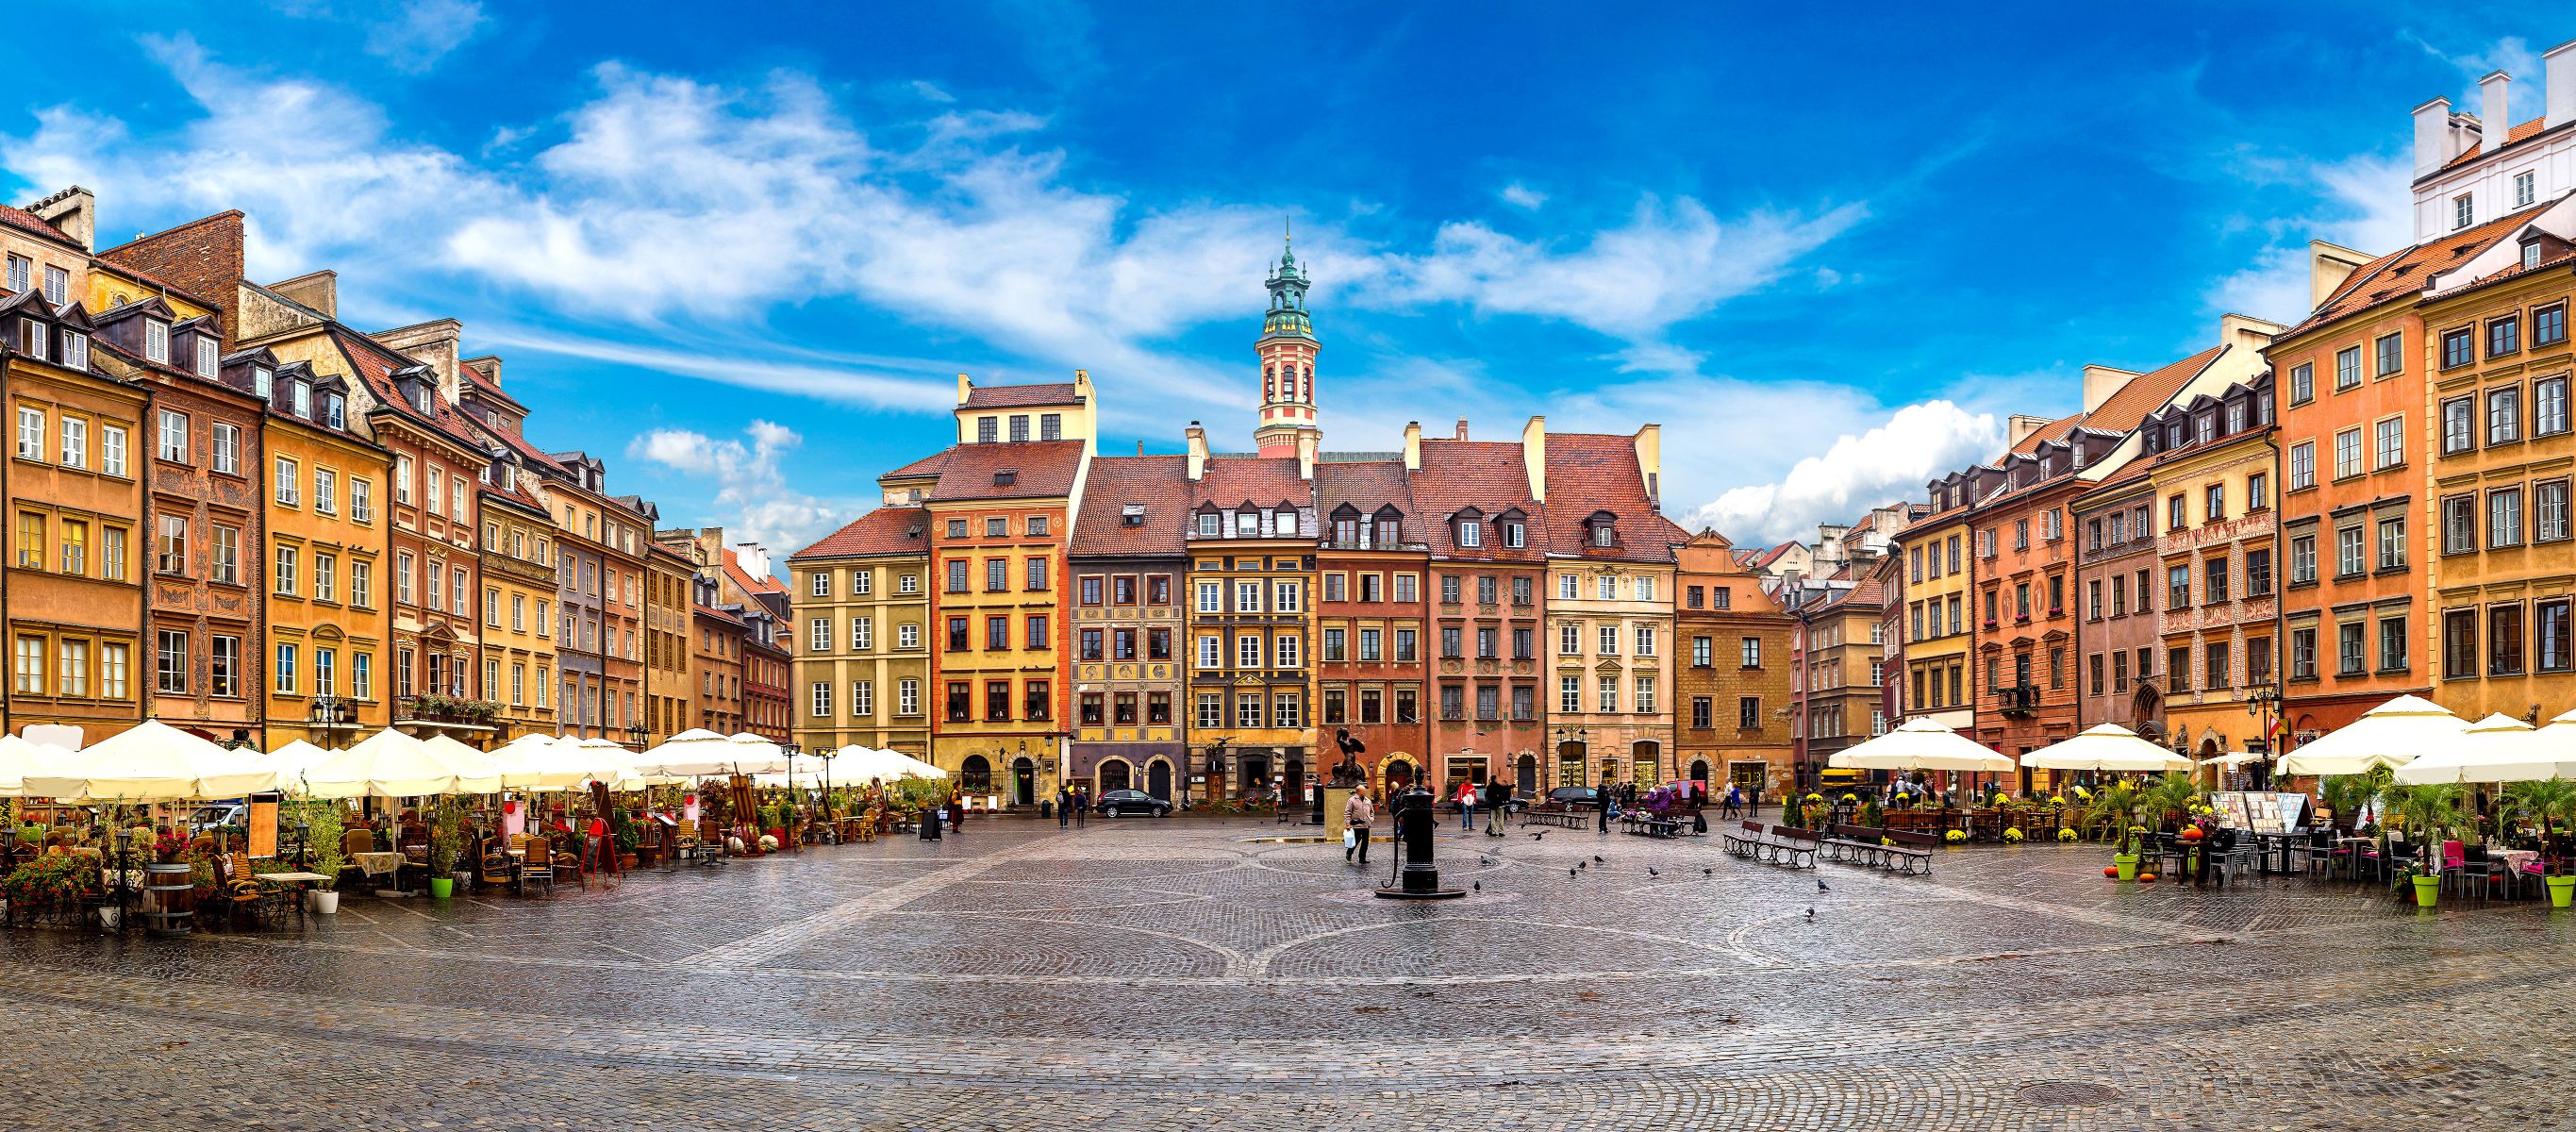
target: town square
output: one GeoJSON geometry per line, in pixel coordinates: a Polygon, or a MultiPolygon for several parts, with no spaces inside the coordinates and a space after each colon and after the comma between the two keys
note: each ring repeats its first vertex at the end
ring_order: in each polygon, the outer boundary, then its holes
{"type": "Polygon", "coordinates": [[[524,1129],[2402,1129],[2571,1129],[2567,972],[2576,968],[2576,38],[2564,11],[2529,3],[1745,10],[1638,5],[1103,5],[1067,0],[705,7],[465,0],[280,1],[51,17],[0,117],[0,383],[13,445],[0,469],[0,988],[24,1066],[0,1126],[37,1128],[524,1129]]]}

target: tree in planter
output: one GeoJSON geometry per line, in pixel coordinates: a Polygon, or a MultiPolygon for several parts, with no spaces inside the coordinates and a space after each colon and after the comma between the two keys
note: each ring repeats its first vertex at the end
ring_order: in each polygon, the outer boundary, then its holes
{"type": "Polygon", "coordinates": [[[2170,773],[2158,778],[2143,792],[2139,800],[2145,815],[2159,828],[2171,821],[2186,820],[2193,809],[2201,803],[2203,792],[2190,775],[2170,773]]]}
{"type": "Polygon", "coordinates": [[[432,877],[446,876],[455,871],[458,856],[462,851],[465,808],[461,801],[451,796],[441,796],[434,807],[430,852],[430,872],[432,877]]]}
{"type": "Polygon", "coordinates": [[[2378,794],[2382,783],[2367,775],[2342,775],[2324,778],[2319,785],[2320,799],[2341,826],[2348,831],[2356,828],[2363,810],[2374,796],[2378,794]]]}
{"type": "MultiPolygon", "coordinates": [[[[2513,811],[2530,818],[2540,831],[2542,847],[2547,850],[2558,821],[2576,816],[2576,780],[2549,779],[2514,783],[2506,787],[2497,810],[2499,822],[2503,821],[2509,805],[2513,811]]],[[[2547,867],[2553,876],[2564,871],[2565,862],[2551,856],[2547,867]]]]}
{"type": "Polygon", "coordinates": [[[2138,796],[2135,785],[2123,779],[2111,782],[2095,790],[2085,807],[2083,816],[2086,824],[2101,827],[2104,841],[2117,836],[2123,843],[2122,852],[2126,852],[2127,831],[2134,823],[2134,814],[2138,807],[2138,796]]]}
{"type": "Polygon", "coordinates": [[[2446,834],[2457,833],[2462,826],[2465,788],[2457,784],[2404,785],[2391,783],[2381,789],[2380,802],[2388,823],[2403,828],[2408,839],[2419,846],[2412,875],[2432,875],[2439,872],[2441,846],[2446,834]]]}

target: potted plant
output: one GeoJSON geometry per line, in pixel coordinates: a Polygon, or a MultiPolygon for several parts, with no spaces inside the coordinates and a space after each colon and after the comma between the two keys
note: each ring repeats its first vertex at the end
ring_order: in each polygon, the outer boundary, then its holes
{"type": "Polygon", "coordinates": [[[2442,843],[2445,833],[2458,829],[2465,788],[2456,784],[2390,785],[2381,788],[2380,805],[2392,824],[2401,827],[2418,846],[2415,862],[2403,871],[2412,881],[2418,907],[2434,908],[2439,894],[2442,843]]]}
{"type": "MultiPolygon", "coordinates": [[[[441,797],[435,806],[430,845],[430,864],[433,869],[443,864],[453,870],[462,844],[463,809],[454,799],[441,797]]],[[[433,876],[430,882],[431,894],[435,899],[452,897],[457,882],[455,873],[443,876],[433,876]]]]}
{"type": "Polygon", "coordinates": [[[609,816],[611,835],[623,869],[634,870],[640,862],[641,832],[638,826],[623,808],[612,810],[609,816]]]}
{"type": "Polygon", "coordinates": [[[307,866],[311,872],[331,879],[317,885],[306,895],[312,912],[335,915],[339,895],[334,888],[341,871],[347,864],[341,845],[345,804],[337,801],[305,799],[282,806],[281,821],[291,815],[306,826],[307,866]]]}
{"type": "Polygon", "coordinates": [[[2133,824],[2126,827],[2114,857],[2114,866],[2118,880],[2130,881],[2137,879],[2140,857],[2136,849],[2148,831],[2142,826],[2133,824]]]}
{"type": "Polygon", "coordinates": [[[2564,874],[2565,862],[2547,855],[2548,833],[2561,819],[2576,813],[2576,781],[2549,779],[2511,784],[2504,793],[2505,800],[2533,821],[2542,834],[2544,881],[2553,908],[2569,908],[2576,897],[2576,875],[2564,874]]]}

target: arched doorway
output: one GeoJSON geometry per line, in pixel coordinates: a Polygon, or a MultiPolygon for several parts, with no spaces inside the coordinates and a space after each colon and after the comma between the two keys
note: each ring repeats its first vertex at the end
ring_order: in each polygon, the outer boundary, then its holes
{"type": "Polygon", "coordinates": [[[1011,789],[1012,804],[1016,806],[1029,806],[1035,804],[1036,768],[1032,759],[1022,755],[1013,761],[1011,774],[1012,778],[1011,789]]]}
{"type": "Polygon", "coordinates": [[[1105,759],[1099,764],[1096,773],[1100,792],[1105,794],[1109,791],[1130,789],[1131,765],[1123,759],[1105,759]]]}
{"type": "Polygon", "coordinates": [[[1165,759],[1156,759],[1148,766],[1146,792],[1158,800],[1170,801],[1172,789],[1172,765],[1165,759]]]}
{"type": "Polygon", "coordinates": [[[1660,784],[1663,779],[1660,760],[1660,743],[1650,740],[1640,740],[1632,743],[1631,756],[1631,776],[1641,791],[1660,784]]]}
{"type": "Polygon", "coordinates": [[[1705,759],[1695,759],[1691,765],[1688,777],[1690,781],[1698,784],[1704,793],[1711,779],[1712,768],[1705,759]]]}
{"type": "Polygon", "coordinates": [[[1415,769],[1410,760],[1402,757],[1395,757],[1387,760],[1381,767],[1382,783],[1387,793],[1392,793],[1411,784],[1415,776],[1415,769]]]}
{"type": "Polygon", "coordinates": [[[1522,798],[1534,798],[1543,792],[1538,772],[1538,763],[1534,754],[1524,752],[1518,758],[1515,765],[1515,790],[1522,798]]]}
{"type": "Polygon", "coordinates": [[[1557,745],[1557,786],[1580,786],[1590,784],[1586,768],[1587,746],[1582,740],[1567,740],[1557,745]]]}
{"type": "Polygon", "coordinates": [[[1271,778],[1271,762],[1266,752],[1258,755],[1247,753],[1238,760],[1239,777],[1238,794],[1248,794],[1264,788],[1271,778]]]}
{"type": "Polygon", "coordinates": [[[961,763],[959,778],[961,788],[968,791],[989,792],[992,787],[992,770],[990,762],[982,754],[970,754],[961,763]]]}
{"type": "Polygon", "coordinates": [[[1281,792],[1287,804],[1302,806],[1307,803],[1304,760],[1299,757],[1291,757],[1285,760],[1281,792]]]}

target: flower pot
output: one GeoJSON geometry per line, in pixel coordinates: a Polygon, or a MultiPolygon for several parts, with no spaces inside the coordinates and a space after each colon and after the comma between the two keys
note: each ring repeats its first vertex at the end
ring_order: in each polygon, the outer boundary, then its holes
{"type": "Polygon", "coordinates": [[[2440,876],[2416,876],[2412,878],[2416,902],[2419,908],[2431,908],[2436,906],[2440,888],[2440,876]]]}
{"type": "Polygon", "coordinates": [[[310,910],[317,914],[336,914],[340,894],[335,891],[324,889],[314,889],[307,892],[310,910]]]}
{"type": "Polygon", "coordinates": [[[439,877],[430,879],[430,895],[434,898],[444,899],[452,897],[455,885],[454,879],[446,877],[439,877]]]}
{"type": "Polygon", "coordinates": [[[2576,876],[2550,876],[2545,879],[2552,908],[2567,908],[2571,906],[2571,897],[2576,895],[2576,876]]]}
{"type": "Polygon", "coordinates": [[[2134,854],[2115,854],[2114,864],[2118,871],[2118,879],[2122,881],[2133,881],[2137,877],[2139,858],[2134,854]]]}

